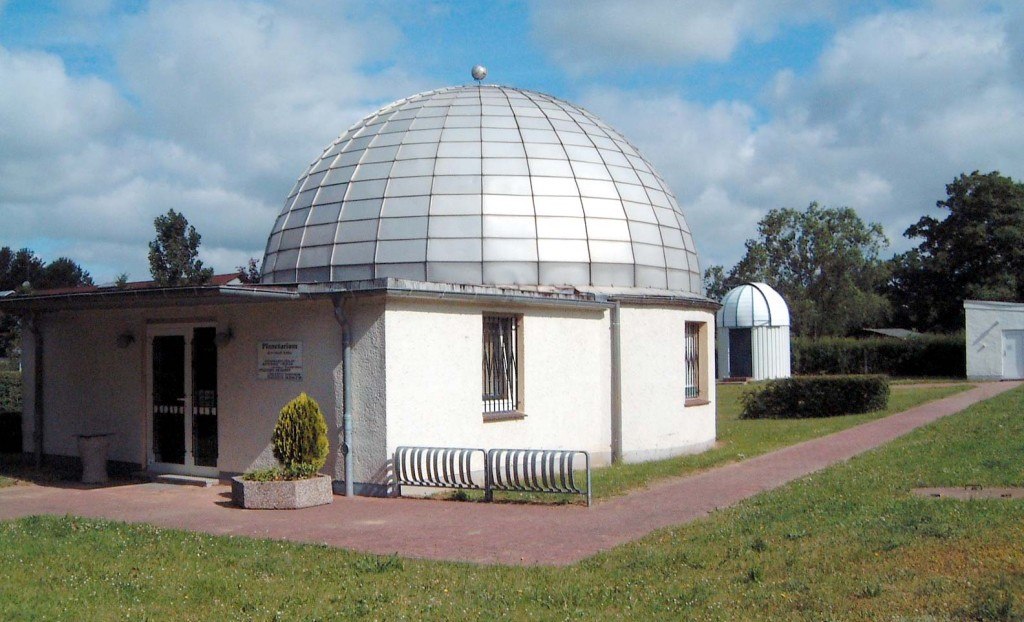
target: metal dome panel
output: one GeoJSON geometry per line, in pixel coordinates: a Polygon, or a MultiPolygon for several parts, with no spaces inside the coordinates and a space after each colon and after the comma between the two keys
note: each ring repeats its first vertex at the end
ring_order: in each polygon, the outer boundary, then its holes
{"type": "Polygon", "coordinates": [[[716,323],[718,327],[733,328],[745,328],[761,326],[790,326],[789,307],[779,293],[768,285],[760,282],[754,282],[741,285],[729,291],[722,299],[722,308],[716,313],[716,323]]]}
{"type": "Polygon", "coordinates": [[[659,288],[702,294],[701,270],[691,234],[673,194],[651,165],[616,131],[581,108],[547,95],[502,86],[472,85],[425,92],[394,103],[363,119],[328,146],[297,181],[270,233],[263,262],[263,283],[343,281],[384,277],[484,285],[562,285],[659,288]]]}

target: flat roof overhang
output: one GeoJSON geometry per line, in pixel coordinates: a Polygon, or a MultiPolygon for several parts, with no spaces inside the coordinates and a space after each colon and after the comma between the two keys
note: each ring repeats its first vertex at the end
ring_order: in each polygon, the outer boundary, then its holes
{"type": "Polygon", "coordinates": [[[608,308],[616,302],[632,305],[649,305],[715,311],[721,306],[708,298],[666,290],[648,290],[632,288],[508,287],[450,284],[387,278],[334,283],[277,285],[207,285],[134,289],[105,288],[83,292],[68,292],[13,295],[0,298],[0,312],[19,315],[50,312],[134,308],[182,307],[224,304],[267,303],[355,296],[378,296],[472,303],[522,304],[532,306],[589,308],[599,309],[608,308]]]}

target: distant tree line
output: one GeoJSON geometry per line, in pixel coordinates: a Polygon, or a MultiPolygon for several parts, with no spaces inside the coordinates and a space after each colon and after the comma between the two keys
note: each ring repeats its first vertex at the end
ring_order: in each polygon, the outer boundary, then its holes
{"type": "MultiPolygon", "coordinates": [[[[94,284],[90,274],[74,261],[66,257],[60,257],[46,264],[35,252],[27,248],[16,250],[5,246],[0,249],[0,291],[11,291],[40,290],[94,284]]],[[[6,357],[18,338],[17,318],[0,313],[0,357],[6,357]]]]}
{"type": "Polygon", "coordinates": [[[889,242],[880,224],[864,222],[851,208],[826,208],[813,203],[804,211],[788,208],[773,209],[759,222],[757,237],[746,241],[744,257],[728,271],[716,264],[705,270],[704,281],[708,296],[717,300],[742,282],[762,281],[777,289],[789,304],[794,334],[813,337],[850,335],[865,327],[896,326],[928,332],[949,332],[964,329],[963,300],[968,299],[1024,301],[1024,185],[997,172],[983,173],[962,174],[946,187],[946,198],[936,202],[948,214],[941,220],[926,215],[904,232],[904,236],[919,243],[909,251],[884,259],[882,255],[889,242]]]}

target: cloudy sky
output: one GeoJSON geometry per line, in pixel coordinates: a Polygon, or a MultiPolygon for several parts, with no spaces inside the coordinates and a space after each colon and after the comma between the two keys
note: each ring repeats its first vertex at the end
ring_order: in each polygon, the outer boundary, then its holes
{"type": "Polygon", "coordinates": [[[382,105],[420,90],[469,82],[469,66],[483,62],[490,70],[488,81],[546,92],[586,107],[620,130],[650,159],[672,186],[689,220],[704,264],[734,264],[763,214],[774,207],[805,207],[810,201],[854,207],[864,219],[883,223],[896,251],[908,247],[901,232],[944,196],[944,185],[962,172],[996,170],[1024,180],[1024,14],[1013,1],[847,2],[824,0],[677,0],[557,2],[399,2],[375,5],[307,0],[284,1],[202,0],[174,2],[0,0],[0,245],[32,248],[48,260],[64,254],[81,262],[102,283],[125,271],[134,279],[148,278],[146,251],[154,217],[172,207],[184,213],[203,235],[202,258],[221,272],[261,255],[269,229],[296,177],[321,149],[354,122],[382,105]]]}

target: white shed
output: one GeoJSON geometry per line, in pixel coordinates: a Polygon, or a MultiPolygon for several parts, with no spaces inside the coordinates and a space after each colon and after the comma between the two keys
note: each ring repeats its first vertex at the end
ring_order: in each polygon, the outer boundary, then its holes
{"type": "Polygon", "coordinates": [[[964,304],[966,318],[966,371],[968,378],[980,380],[1024,379],[1024,303],[966,300],[964,304]]]}
{"type": "Polygon", "coordinates": [[[717,333],[718,370],[721,377],[748,377],[756,380],[787,377],[791,376],[790,351],[790,319],[788,307],[781,295],[767,284],[757,282],[740,285],[726,294],[716,317],[717,333]]]}

